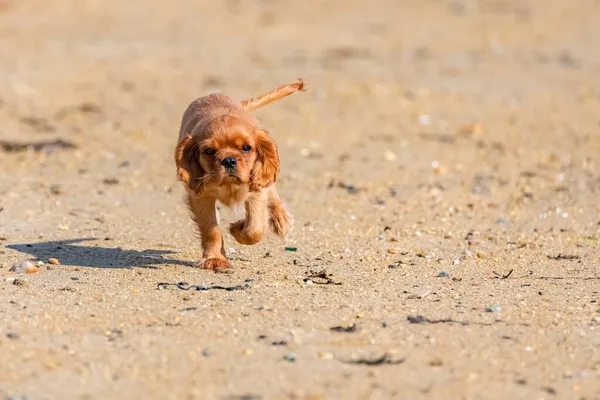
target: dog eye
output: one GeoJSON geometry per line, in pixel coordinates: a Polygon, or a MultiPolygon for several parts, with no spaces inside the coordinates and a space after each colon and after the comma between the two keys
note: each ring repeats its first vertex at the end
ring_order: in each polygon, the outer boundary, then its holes
{"type": "Polygon", "coordinates": [[[243,146],[242,149],[243,152],[249,152],[251,150],[251,146],[250,146],[246,144],[246,145],[243,146]]]}
{"type": "Polygon", "coordinates": [[[206,148],[204,151],[205,154],[209,156],[213,156],[215,154],[215,150],[211,148],[206,148]]]}

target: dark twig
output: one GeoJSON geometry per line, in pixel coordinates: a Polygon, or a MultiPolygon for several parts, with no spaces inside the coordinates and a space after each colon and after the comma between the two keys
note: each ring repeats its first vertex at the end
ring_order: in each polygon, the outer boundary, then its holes
{"type": "Polygon", "coordinates": [[[496,275],[496,279],[508,279],[508,277],[512,274],[514,270],[512,268],[508,273],[504,275],[500,274],[495,271],[491,271],[496,275]]]}
{"type": "Polygon", "coordinates": [[[344,332],[349,333],[356,332],[358,328],[356,324],[351,324],[353,325],[345,326],[338,326],[330,327],[331,332],[332,331],[339,332],[344,332]]]}
{"type": "Polygon", "coordinates": [[[376,366],[387,364],[391,365],[395,365],[403,363],[406,359],[393,359],[387,352],[381,356],[374,358],[365,358],[353,359],[345,361],[343,363],[359,365],[376,366]]]}
{"type": "Polygon", "coordinates": [[[451,319],[447,319],[431,320],[421,315],[417,315],[419,316],[407,316],[407,320],[412,324],[427,324],[450,323],[455,323],[460,325],[463,326],[469,325],[469,322],[462,321],[458,321],[451,319]]]}
{"type": "Polygon", "coordinates": [[[170,286],[174,286],[181,290],[194,290],[198,291],[219,290],[232,291],[241,290],[245,290],[249,288],[248,284],[243,285],[231,286],[229,287],[217,285],[212,286],[192,285],[188,286],[186,282],[174,283],[170,283],[162,282],[157,284],[157,289],[162,289],[166,288],[170,286]]]}

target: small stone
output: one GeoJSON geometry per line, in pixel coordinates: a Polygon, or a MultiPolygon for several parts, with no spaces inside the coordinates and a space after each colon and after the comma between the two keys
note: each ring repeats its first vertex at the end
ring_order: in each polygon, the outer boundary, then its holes
{"type": "Polygon", "coordinates": [[[386,160],[392,162],[397,160],[397,155],[393,152],[389,150],[387,150],[384,152],[384,156],[386,160]]]}
{"type": "Polygon", "coordinates": [[[494,306],[490,306],[486,307],[486,312],[497,313],[501,312],[502,311],[502,307],[493,305],[494,306]]]}
{"type": "Polygon", "coordinates": [[[210,350],[208,348],[204,348],[202,352],[202,355],[205,357],[209,357],[211,354],[210,350]]]}
{"type": "Polygon", "coordinates": [[[116,178],[105,178],[103,181],[104,184],[109,185],[115,185],[119,184],[119,180],[116,178]]]}
{"type": "Polygon", "coordinates": [[[419,124],[424,125],[428,125],[431,123],[431,119],[430,115],[426,114],[420,114],[418,118],[419,124]]]}
{"type": "Polygon", "coordinates": [[[311,275],[320,276],[326,276],[327,272],[325,268],[320,266],[313,266],[311,267],[310,267],[309,271],[311,275]]]}
{"type": "Polygon", "coordinates": [[[253,354],[253,350],[251,349],[247,349],[243,351],[243,353],[245,356],[249,356],[253,354]]]}
{"type": "Polygon", "coordinates": [[[291,362],[296,362],[296,354],[294,353],[288,353],[282,358],[286,361],[291,362]]]}
{"type": "Polygon", "coordinates": [[[468,125],[463,125],[459,127],[459,130],[458,130],[461,135],[470,136],[477,136],[481,134],[483,130],[483,128],[481,124],[466,124],[468,125]]]}
{"type": "Polygon", "coordinates": [[[24,287],[27,286],[27,282],[25,280],[16,278],[16,279],[13,280],[13,285],[24,287]]]}
{"type": "Polygon", "coordinates": [[[18,333],[12,332],[10,332],[6,334],[6,337],[10,339],[19,339],[19,337],[20,337],[18,333]]]}
{"type": "Polygon", "coordinates": [[[449,276],[450,275],[446,272],[439,272],[437,276],[439,278],[448,278],[449,276]]]}
{"type": "Polygon", "coordinates": [[[48,263],[49,263],[53,265],[59,265],[61,264],[59,260],[56,258],[50,258],[48,259],[48,263]]]}
{"type": "Polygon", "coordinates": [[[286,245],[285,250],[285,251],[296,252],[297,250],[297,248],[295,247],[287,247],[286,245]]]}
{"type": "Polygon", "coordinates": [[[421,249],[417,249],[415,252],[416,256],[420,257],[425,258],[427,253],[426,254],[425,250],[421,249]]]}
{"type": "Polygon", "coordinates": [[[442,366],[443,364],[443,360],[441,358],[437,357],[429,361],[429,365],[432,366],[442,366]]]}
{"type": "Polygon", "coordinates": [[[422,286],[416,289],[413,296],[419,299],[425,298],[427,296],[431,293],[431,291],[428,287],[422,286]]]}
{"type": "Polygon", "coordinates": [[[398,249],[396,248],[388,248],[387,251],[389,254],[396,254],[398,253],[398,249]]]}
{"type": "Polygon", "coordinates": [[[319,359],[328,360],[329,360],[333,359],[333,354],[329,353],[323,353],[319,352],[318,355],[319,359]]]}
{"type": "Polygon", "coordinates": [[[477,258],[482,259],[487,257],[486,253],[478,251],[476,254],[477,258]]]}
{"type": "Polygon", "coordinates": [[[25,261],[18,263],[14,263],[9,270],[9,272],[24,273],[30,274],[39,272],[39,268],[35,265],[29,261],[25,261]]]}
{"type": "Polygon", "coordinates": [[[432,170],[435,174],[439,175],[443,175],[447,173],[448,169],[444,166],[439,163],[439,161],[435,160],[433,160],[431,166],[432,164],[432,170]]]}

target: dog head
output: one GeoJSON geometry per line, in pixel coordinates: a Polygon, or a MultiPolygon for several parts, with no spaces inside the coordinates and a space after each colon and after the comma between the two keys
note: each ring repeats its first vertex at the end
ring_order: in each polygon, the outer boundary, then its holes
{"type": "Polygon", "coordinates": [[[185,183],[191,190],[198,193],[210,187],[214,188],[230,185],[247,185],[250,191],[258,191],[263,188],[271,185],[276,181],[279,170],[279,159],[277,146],[266,130],[257,127],[254,120],[240,113],[230,112],[196,125],[193,134],[187,134],[180,141],[175,152],[175,159],[177,166],[179,179],[185,183]]]}

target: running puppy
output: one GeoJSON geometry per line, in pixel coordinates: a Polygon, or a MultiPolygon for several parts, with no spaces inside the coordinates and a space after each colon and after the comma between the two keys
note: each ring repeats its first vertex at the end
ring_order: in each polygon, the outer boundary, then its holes
{"type": "Polygon", "coordinates": [[[200,234],[203,251],[203,257],[196,266],[218,272],[229,272],[233,265],[226,259],[222,234],[218,223],[217,200],[227,206],[244,203],[246,213],[245,218],[230,225],[229,230],[238,243],[251,246],[261,241],[268,224],[279,237],[285,237],[291,229],[291,217],[278,196],[274,186],[279,170],[279,159],[277,146],[266,130],[259,126],[257,119],[249,112],[305,88],[303,81],[299,79],[293,83],[276,88],[258,97],[238,102],[223,94],[215,93],[200,98],[191,103],[183,115],[175,157],[178,179],[184,183],[187,194],[187,203],[200,234]]]}

